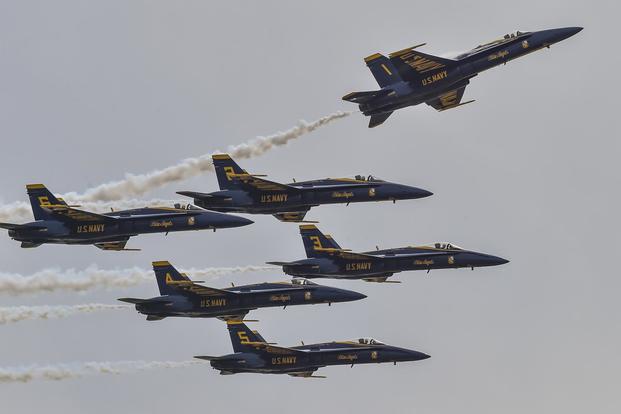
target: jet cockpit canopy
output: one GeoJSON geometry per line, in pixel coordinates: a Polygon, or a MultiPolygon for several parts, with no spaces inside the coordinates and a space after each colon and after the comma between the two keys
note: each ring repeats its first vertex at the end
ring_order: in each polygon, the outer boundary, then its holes
{"type": "Polygon", "coordinates": [[[366,345],[380,345],[384,343],[376,339],[370,338],[359,338],[358,341],[359,344],[366,345]]]}
{"type": "Polygon", "coordinates": [[[368,175],[366,178],[364,175],[356,175],[355,178],[356,180],[361,181],[377,182],[384,181],[372,175],[368,175]]]}
{"type": "Polygon", "coordinates": [[[316,283],[312,282],[309,280],[302,278],[295,278],[291,280],[291,283],[295,285],[307,286],[316,285],[316,283]]]}
{"type": "Polygon", "coordinates": [[[175,203],[174,206],[175,209],[190,210],[203,210],[193,205],[188,203],[188,204],[175,203]]]}
{"type": "Polygon", "coordinates": [[[433,247],[436,249],[445,250],[464,250],[458,246],[457,245],[446,242],[437,242],[439,243],[435,243],[433,247]]]}
{"type": "Polygon", "coordinates": [[[504,39],[509,39],[517,37],[523,34],[528,33],[526,32],[522,32],[518,30],[519,31],[517,31],[513,33],[506,34],[504,37],[504,39]]]}

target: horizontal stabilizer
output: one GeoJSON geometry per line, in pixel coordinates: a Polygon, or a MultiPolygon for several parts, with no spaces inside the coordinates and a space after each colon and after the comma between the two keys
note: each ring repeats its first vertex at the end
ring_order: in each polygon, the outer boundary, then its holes
{"type": "Polygon", "coordinates": [[[205,360],[209,361],[213,360],[217,360],[221,359],[221,357],[211,356],[194,356],[193,358],[205,360]]]}
{"type": "Polygon", "coordinates": [[[369,91],[353,92],[346,95],[342,97],[343,100],[359,104],[363,104],[373,100],[381,97],[386,96],[394,92],[393,90],[389,89],[383,89],[375,91],[369,91]]]}
{"type": "Polygon", "coordinates": [[[156,303],[164,305],[170,305],[174,303],[174,302],[170,300],[170,298],[163,296],[154,298],[149,299],[129,298],[121,298],[117,299],[117,300],[128,303],[135,304],[156,303]]]}
{"type": "Polygon", "coordinates": [[[161,320],[165,318],[165,316],[162,316],[148,315],[146,319],[148,321],[156,321],[161,320]]]}
{"type": "Polygon", "coordinates": [[[1,223],[0,224],[0,228],[6,229],[9,230],[30,229],[35,230],[47,228],[45,226],[33,225],[23,224],[1,223]]]}
{"type": "Polygon", "coordinates": [[[180,191],[176,193],[178,194],[196,199],[207,200],[212,199],[223,201],[228,201],[232,200],[232,198],[228,196],[213,194],[199,192],[185,191],[180,191]]]}
{"type": "Polygon", "coordinates": [[[147,299],[129,298],[118,298],[117,300],[128,303],[133,304],[140,304],[149,302],[149,300],[147,299]]]}
{"type": "Polygon", "coordinates": [[[390,116],[393,112],[391,111],[392,112],[387,112],[379,114],[371,115],[370,120],[368,127],[371,128],[378,126],[384,123],[390,116]]]}
{"type": "Polygon", "coordinates": [[[287,262],[266,262],[266,264],[268,264],[278,266],[284,266],[298,268],[303,269],[301,268],[312,269],[319,269],[318,265],[307,264],[303,263],[287,262]]]}

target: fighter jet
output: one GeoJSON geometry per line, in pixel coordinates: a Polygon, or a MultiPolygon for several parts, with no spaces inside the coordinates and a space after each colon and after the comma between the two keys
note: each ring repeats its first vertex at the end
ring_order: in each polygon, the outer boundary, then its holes
{"type": "Polygon", "coordinates": [[[291,262],[267,262],[281,267],[285,273],[296,277],[315,278],[360,279],[371,282],[386,282],[389,277],[398,272],[413,270],[424,270],[454,268],[470,268],[499,265],[509,263],[506,259],[486,254],[465,250],[451,243],[436,243],[430,246],[405,247],[356,253],[346,249],[342,249],[330,235],[325,235],[313,225],[300,225],[300,231],[308,258],[291,262]]]}
{"type": "Polygon", "coordinates": [[[454,108],[474,101],[461,102],[465,88],[471,79],[479,73],[512,60],[566,39],[581,31],[582,27],[568,27],[532,32],[517,32],[484,44],[450,59],[423,53],[415,49],[425,45],[425,43],[391,53],[387,57],[379,53],[368,56],[364,60],[381,88],[380,90],[350,93],[344,96],[343,100],[358,104],[362,113],[370,118],[369,128],[381,125],[395,110],[410,106],[425,103],[440,111],[454,108]]]}
{"type": "Polygon", "coordinates": [[[255,214],[271,214],[279,220],[289,222],[302,222],[310,208],[322,204],[347,204],[357,202],[414,199],[431,196],[431,192],[418,188],[384,181],[370,175],[367,177],[357,176],[353,179],[349,178],[323,179],[283,184],[263,179],[264,175],[249,174],[244,170],[227,154],[212,155],[220,191],[208,193],[181,191],[178,194],[194,198],[194,205],[207,209],[223,212],[237,212],[255,214]]]}
{"type": "Polygon", "coordinates": [[[218,357],[210,356],[194,356],[196,358],[210,361],[211,366],[223,375],[242,373],[287,374],[294,377],[315,378],[326,378],[312,374],[320,368],[331,365],[351,365],[373,363],[394,362],[417,361],[426,359],[430,356],[421,352],[387,345],[375,339],[363,338],[353,341],[332,342],[313,344],[291,347],[282,347],[266,342],[258,332],[250,330],[243,322],[230,320],[227,324],[233,347],[234,353],[218,357]]]}
{"type": "Polygon", "coordinates": [[[147,321],[160,320],[168,316],[209,318],[215,317],[225,320],[241,320],[251,310],[267,307],[284,307],[295,305],[347,302],[365,298],[365,295],[352,291],[318,285],[305,279],[294,279],[290,282],[264,283],[238,286],[222,289],[213,288],[201,285],[189,279],[187,275],[180,273],[167,261],[158,261],[152,263],[161,296],[148,299],[122,298],[117,300],[135,304],[137,312],[147,315],[147,321]]]}
{"type": "Polygon", "coordinates": [[[93,245],[103,250],[137,250],[124,248],[128,240],[132,236],[145,233],[165,233],[177,231],[210,229],[238,227],[254,223],[250,220],[236,216],[205,211],[192,206],[158,207],[133,209],[99,214],[77,209],[78,206],[70,206],[60,198],[55,197],[43,184],[26,185],[35,221],[23,224],[0,223],[0,228],[7,229],[10,237],[21,242],[21,248],[34,248],[47,243],[93,245]]]}

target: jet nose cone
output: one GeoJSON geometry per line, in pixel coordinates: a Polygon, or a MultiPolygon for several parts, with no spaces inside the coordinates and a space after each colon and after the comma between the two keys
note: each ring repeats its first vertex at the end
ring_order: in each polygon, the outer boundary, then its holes
{"type": "Polygon", "coordinates": [[[581,27],[569,27],[565,28],[559,29],[561,31],[560,34],[560,40],[563,40],[572,36],[578,33],[584,29],[581,27]]]}
{"type": "Polygon", "coordinates": [[[222,228],[226,228],[246,226],[253,223],[255,222],[244,217],[236,216],[229,214],[219,213],[215,213],[211,211],[207,211],[202,214],[201,222],[211,227],[218,229],[222,228]]]}
{"type": "Polygon", "coordinates": [[[225,214],[222,214],[223,218],[221,222],[222,227],[232,228],[233,227],[240,227],[249,225],[255,223],[251,220],[243,217],[225,214]]]}
{"type": "Polygon", "coordinates": [[[566,39],[580,32],[584,28],[580,27],[566,27],[562,28],[554,29],[550,31],[550,43],[556,43],[566,39]]]}
{"type": "Polygon", "coordinates": [[[419,360],[424,360],[430,358],[431,356],[427,354],[421,352],[415,351],[411,351],[411,354],[412,360],[418,361],[419,360]]]}
{"type": "Polygon", "coordinates": [[[343,301],[354,301],[363,299],[367,297],[366,295],[353,291],[342,289],[337,289],[336,292],[335,296],[337,297],[343,301]]]}
{"type": "Polygon", "coordinates": [[[496,256],[490,255],[486,255],[485,261],[486,261],[488,266],[492,266],[501,265],[508,263],[509,263],[509,260],[496,256]]]}
{"type": "Polygon", "coordinates": [[[424,189],[408,186],[402,186],[401,189],[404,198],[408,198],[415,199],[428,197],[432,195],[433,195],[433,193],[424,189]]]}
{"type": "Polygon", "coordinates": [[[243,217],[236,217],[235,223],[236,221],[238,227],[239,226],[244,226],[249,225],[254,223],[255,222],[251,220],[243,217]]]}
{"type": "Polygon", "coordinates": [[[350,292],[351,301],[352,300],[359,300],[367,298],[367,295],[361,293],[355,292],[350,292]]]}
{"type": "Polygon", "coordinates": [[[429,191],[422,189],[416,189],[418,194],[418,197],[416,198],[423,198],[428,197],[433,195],[433,193],[429,191]]]}

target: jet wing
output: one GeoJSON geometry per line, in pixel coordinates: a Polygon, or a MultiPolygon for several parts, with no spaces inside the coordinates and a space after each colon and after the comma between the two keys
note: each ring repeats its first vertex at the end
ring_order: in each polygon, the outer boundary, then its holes
{"type": "Polygon", "coordinates": [[[300,190],[295,187],[280,183],[275,182],[261,178],[255,175],[247,174],[235,174],[230,176],[242,181],[242,184],[255,190],[266,191],[290,191],[295,192],[300,190]]]}
{"type": "Polygon", "coordinates": [[[122,220],[129,220],[137,218],[158,219],[163,219],[176,217],[181,216],[194,216],[199,215],[205,211],[201,209],[195,209],[193,210],[187,210],[181,211],[173,210],[170,212],[165,212],[146,214],[140,214],[125,216],[117,216],[113,217],[103,216],[105,217],[122,220]]]}
{"type": "Polygon", "coordinates": [[[168,281],[168,285],[172,285],[176,288],[188,293],[190,293],[202,296],[233,296],[238,294],[237,292],[233,292],[209,287],[201,285],[189,280],[174,280],[172,281],[168,281]]]}
{"type": "Polygon", "coordinates": [[[345,259],[360,260],[373,260],[380,259],[383,257],[368,254],[351,252],[348,251],[335,249],[334,253],[338,256],[345,259]]]}
{"type": "Polygon", "coordinates": [[[309,221],[304,221],[304,218],[309,209],[303,211],[285,212],[273,214],[274,217],[283,222],[304,222],[309,223],[309,221]]]}
{"type": "Polygon", "coordinates": [[[438,256],[449,255],[454,254],[454,252],[444,251],[436,251],[417,253],[400,254],[388,255],[375,255],[367,253],[361,253],[349,252],[335,249],[335,253],[340,257],[347,259],[362,260],[383,259],[400,258],[416,258],[438,256]]]}
{"type": "Polygon", "coordinates": [[[85,211],[70,207],[65,204],[56,204],[54,205],[42,205],[41,208],[53,214],[58,215],[65,219],[70,221],[93,222],[108,222],[116,220],[115,218],[95,213],[85,211]]]}
{"type": "Polygon", "coordinates": [[[257,293],[268,292],[272,292],[276,294],[283,293],[288,293],[307,289],[310,287],[308,286],[304,287],[306,288],[300,287],[289,287],[278,289],[252,289],[249,291],[243,292],[239,292],[239,294],[244,295],[257,293]]]}
{"type": "Polygon", "coordinates": [[[432,251],[428,252],[419,253],[397,254],[393,255],[373,256],[374,257],[378,257],[386,259],[395,258],[399,259],[406,258],[423,258],[428,257],[443,256],[455,254],[455,251],[432,251]]]}
{"type": "Polygon", "coordinates": [[[475,101],[471,100],[463,103],[460,103],[464,93],[466,85],[448,92],[432,100],[425,102],[430,106],[431,106],[438,111],[443,111],[449,109],[455,108],[475,101]]]}
{"type": "Polygon", "coordinates": [[[291,348],[276,346],[272,344],[264,342],[249,342],[244,345],[249,345],[266,352],[270,354],[279,355],[299,355],[306,354],[308,351],[303,351],[291,348]]]}
{"type": "Polygon", "coordinates": [[[127,249],[125,248],[128,238],[127,239],[116,241],[108,241],[104,242],[94,243],[95,247],[103,250],[116,251],[138,251],[141,249],[127,249]]]}
{"type": "Polygon", "coordinates": [[[303,191],[322,190],[334,191],[354,189],[361,188],[371,188],[378,187],[383,183],[377,182],[347,182],[344,184],[335,184],[319,185],[315,185],[311,187],[296,187],[303,191]]]}

